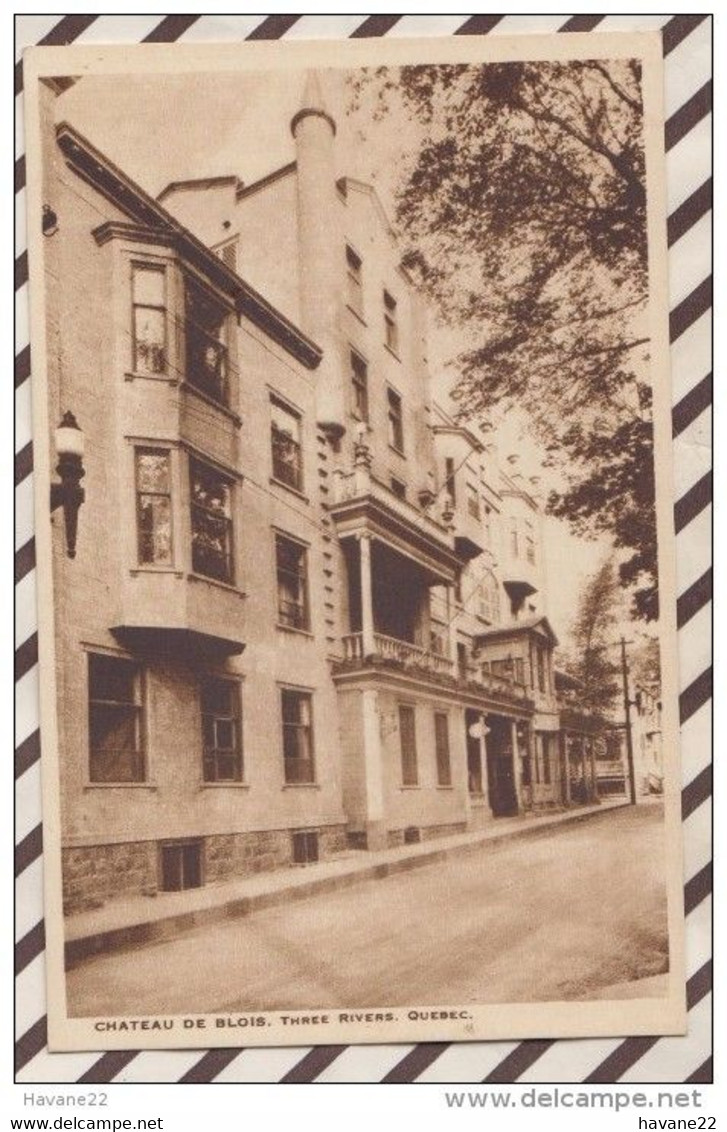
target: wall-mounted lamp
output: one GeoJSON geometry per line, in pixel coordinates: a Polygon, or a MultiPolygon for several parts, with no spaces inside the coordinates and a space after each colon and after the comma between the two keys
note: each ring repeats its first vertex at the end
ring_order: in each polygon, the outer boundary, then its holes
{"type": "Polygon", "coordinates": [[[44,203],[42,213],[42,232],[44,236],[52,236],[58,231],[58,218],[56,212],[48,205],[44,203]]]}
{"type": "Polygon", "coordinates": [[[86,495],[79,483],[85,474],[83,465],[84,443],[84,436],[72,412],[66,411],[55,433],[55,443],[58,462],[56,470],[60,478],[60,482],[51,483],[50,496],[50,505],[51,513],[62,505],[64,513],[67,555],[71,558],[75,558],[78,518],[78,513],[86,495]]]}

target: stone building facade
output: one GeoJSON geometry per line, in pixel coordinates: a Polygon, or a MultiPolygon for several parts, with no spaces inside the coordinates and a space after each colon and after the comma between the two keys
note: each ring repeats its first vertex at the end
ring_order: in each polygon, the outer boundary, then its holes
{"type": "Polygon", "coordinates": [[[69,912],[126,895],[190,888],[357,849],[375,849],[482,827],[499,816],[571,801],[553,673],[554,635],[546,616],[539,490],[485,438],[453,420],[432,401],[424,304],[400,264],[395,236],[373,187],[338,174],[335,155],[336,126],[311,75],[291,127],[295,159],[250,186],[231,176],[176,182],[154,199],[63,120],[58,85],[45,87],[44,198],[58,225],[44,242],[50,421],[72,407],[86,436],[85,493],[76,558],[66,557],[59,514],[54,517],[55,626],[65,897],[69,912]]]}

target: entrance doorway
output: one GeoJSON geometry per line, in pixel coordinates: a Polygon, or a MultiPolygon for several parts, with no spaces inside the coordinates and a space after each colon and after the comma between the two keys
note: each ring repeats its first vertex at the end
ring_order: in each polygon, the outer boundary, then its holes
{"type": "Polygon", "coordinates": [[[516,790],[511,720],[501,716],[488,714],[487,718],[488,732],[486,739],[488,789],[490,806],[494,816],[515,816],[518,812],[518,804],[516,790]]]}

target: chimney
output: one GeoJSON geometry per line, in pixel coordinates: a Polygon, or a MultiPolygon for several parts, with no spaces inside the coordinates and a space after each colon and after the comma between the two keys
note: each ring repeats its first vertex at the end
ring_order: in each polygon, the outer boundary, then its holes
{"type": "Polygon", "coordinates": [[[317,72],[309,71],[306,76],[300,108],[290,123],[295,143],[297,170],[297,205],[300,308],[302,328],[322,349],[324,355],[316,375],[318,423],[336,442],[345,430],[343,385],[335,364],[336,353],[335,332],[338,305],[343,276],[344,246],[338,223],[341,208],[337,198],[334,155],[335,121],[326,109],[317,72]]]}

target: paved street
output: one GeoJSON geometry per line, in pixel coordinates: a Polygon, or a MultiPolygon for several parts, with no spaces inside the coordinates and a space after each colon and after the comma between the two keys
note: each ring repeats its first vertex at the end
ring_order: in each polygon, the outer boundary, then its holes
{"type": "Polygon", "coordinates": [[[157,1014],[232,1011],[530,1001],[597,997],[607,987],[657,975],[668,969],[662,808],[651,805],[624,809],[411,871],[185,933],[176,940],[88,960],[67,975],[70,1015],[157,1014]]]}

